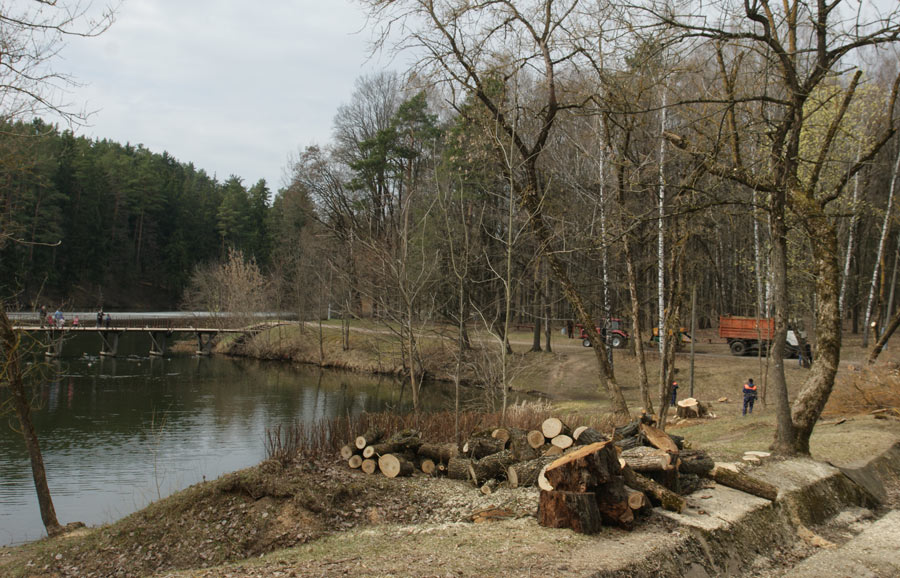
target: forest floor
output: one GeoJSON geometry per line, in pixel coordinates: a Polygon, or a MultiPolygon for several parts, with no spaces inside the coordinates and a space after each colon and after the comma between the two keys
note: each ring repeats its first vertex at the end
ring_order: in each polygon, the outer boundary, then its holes
{"type": "MultiPolygon", "coordinates": [[[[64,536],[0,550],[0,576],[341,576],[515,576],[680,575],[691,569],[660,565],[667,554],[686,547],[684,526],[657,511],[640,521],[633,533],[606,527],[600,534],[589,536],[539,527],[536,520],[537,492],[534,488],[502,489],[487,497],[465,482],[422,476],[392,479],[351,470],[336,456],[282,464],[274,460],[191,487],[110,525],[77,530],[64,536]],[[503,513],[496,523],[473,523],[473,514],[492,506],[503,513]]],[[[878,407],[900,407],[900,353],[889,349],[872,369],[861,364],[863,350],[850,338],[832,398],[812,438],[813,459],[848,465],[883,453],[900,441],[900,419],[877,419],[869,412],[878,407]]],[[[765,385],[765,359],[731,357],[724,343],[700,334],[696,347],[694,396],[711,404],[714,419],[680,421],[669,426],[696,448],[705,449],[720,461],[737,461],[746,450],[766,450],[774,431],[774,406],[759,403],[751,417],[741,417],[740,387],[750,377],[765,385]]],[[[602,412],[607,403],[596,387],[593,354],[578,341],[554,336],[553,353],[515,353],[515,389],[543,393],[559,414],[588,417],[602,412]]],[[[832,540],[801,539],[774,547],[762,558],[747,553],[740,561],[740,575],[777,576],[820,549],[823,543],[840,543],[839,535],[850,541],[884,512],[862,511],[842,526],[812,527],[813,536],[828,535],[832,540]]],[[[366,365],[385,336],[375,327],[352,336],[357,351],[339,363],[366,365]]],[[[618,350],[615,355],[616,373],[633,408],[637,407],[635,358],[618,350]]],[[[696,516],[712,510],[716,490],[708,490],[688,502],[696,516]]],[[[686,352],[679,356],[679,399],[689,395],[689,359],[686,352]]],[[[791,362],[786,368],[790,390],[796,393],[808,371],[791,362]]],[[[724,502],[759,509],[757,498],[728,495],[724,502]]],[[[298,360],[297,352],[304,348],[319,349],[317,343],[293,343],[291,353],[270,356],[298,360]]],[[[326,354],[336,361],[341,354],[338,338],[330,334],[326,354]]],[[[530,335],[511,335],[516,352],[530,346],[530,335]]],[[[899,507],[897,487],[890,486],[888,507],[899,507]]],[[[392,361],[381,351],[378,366],[390,372],[392,361]]],[[[446,360],[430,367],[448,367],[446,360]]],[[[306,330],[306,339],[319,332],[306,330]]]]}

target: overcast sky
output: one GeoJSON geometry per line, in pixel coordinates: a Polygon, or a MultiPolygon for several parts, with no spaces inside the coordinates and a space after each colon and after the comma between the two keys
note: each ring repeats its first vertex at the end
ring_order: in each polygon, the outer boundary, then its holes
{"type": "Polygon", "coordinates": [[[83,135],[142,145],[156,153],[167,152],[181,162],[191,162],[223,181],[234,173],[248,186],[265,177],[272,192],[281,187],[288,156],[309,144],[324,144],[330,140],[331,126],[338,105],[348,102],[357,77],[392,65],[384,59],[369,59],[370,35],[362,8],[348,0],[124,0],[113,27],[99,38],[70,40],[57,67],[85,84],[71,93],[71,102],[95,111],[89,126],[75,131],[83,135]]]}

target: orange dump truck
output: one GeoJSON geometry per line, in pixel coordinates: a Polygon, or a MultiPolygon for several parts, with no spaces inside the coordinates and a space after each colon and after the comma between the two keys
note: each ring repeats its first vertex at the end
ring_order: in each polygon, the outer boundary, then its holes
{"type": "MultiPolygon", "coordinates": [[[[720,316],[719,321],[719,337],[727,340],[732,354],[738,356],[758,353],[760,346],[765,351],[773,337],[775,328],[774,318],[763,318],[731,316],[720,316]]],[[[796,357],[800,351],[800,345],[797,333],[792,330],[788,330],[785,352],[786,357],[796,357]]]]}

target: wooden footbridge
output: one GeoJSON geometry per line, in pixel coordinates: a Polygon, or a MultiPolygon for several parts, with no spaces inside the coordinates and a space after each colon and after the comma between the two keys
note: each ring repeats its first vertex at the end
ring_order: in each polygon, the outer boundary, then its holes
{"type": "MultiPolygon", "coordinates": [[[[283,320],[265,320],[241,327],[228,327],[236,319],[226,317],[191,314],[168,316],[161,314],[145,313],[127,315],[117,314],[108,322],[97,325],[92,324],[66,325],[59,327],[42,324],[32,316],[28,318],[20,315],[10,315],[14,324],[14,330],[35,335],[45,347],[45,355],[49,357],[61,357],[66,341],[80,334],[95,334],[99,336],[100,356],[115,357],[118,352],[120,337],[127,333],[140,333],[148,336],[150,344],[149,355],[162,356],[166,354],[170,338],[175,334],[193,334],[197,340],[196,355],[209,355],[218,335],[225,333],[241,334],[251,336],[270,328],[288,323],[283,320]]],[[[85,314],[86,319],[92,314],[85,314]]],[[[66,316],[70,321],[73,316],[66,316]]]]}

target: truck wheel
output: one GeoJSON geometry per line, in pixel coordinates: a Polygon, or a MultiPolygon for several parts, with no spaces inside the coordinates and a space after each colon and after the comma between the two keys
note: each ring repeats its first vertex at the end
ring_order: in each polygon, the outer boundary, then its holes
{"type": "Polygon", "coordinates": [[[583,346],[586,347],[591,347],[591,343],[589,339],[587,338],[586,337],[583,341],[583,346]]]}
{"type": "Polygon", "coordinates": [[[624,347],[625,343],[623,338],[621,336],[617,335],[613,335],[611,339],[611,343],[612,347],[616,348],[620,348],[624,347]]]}
{"type": "Polygon", "coordinates": [[[745,354],[747,349],[746,345],[743,341],[738,340],[732,341],[730,345],[731,353],[736,356],[741,356],[745,354]]]}

